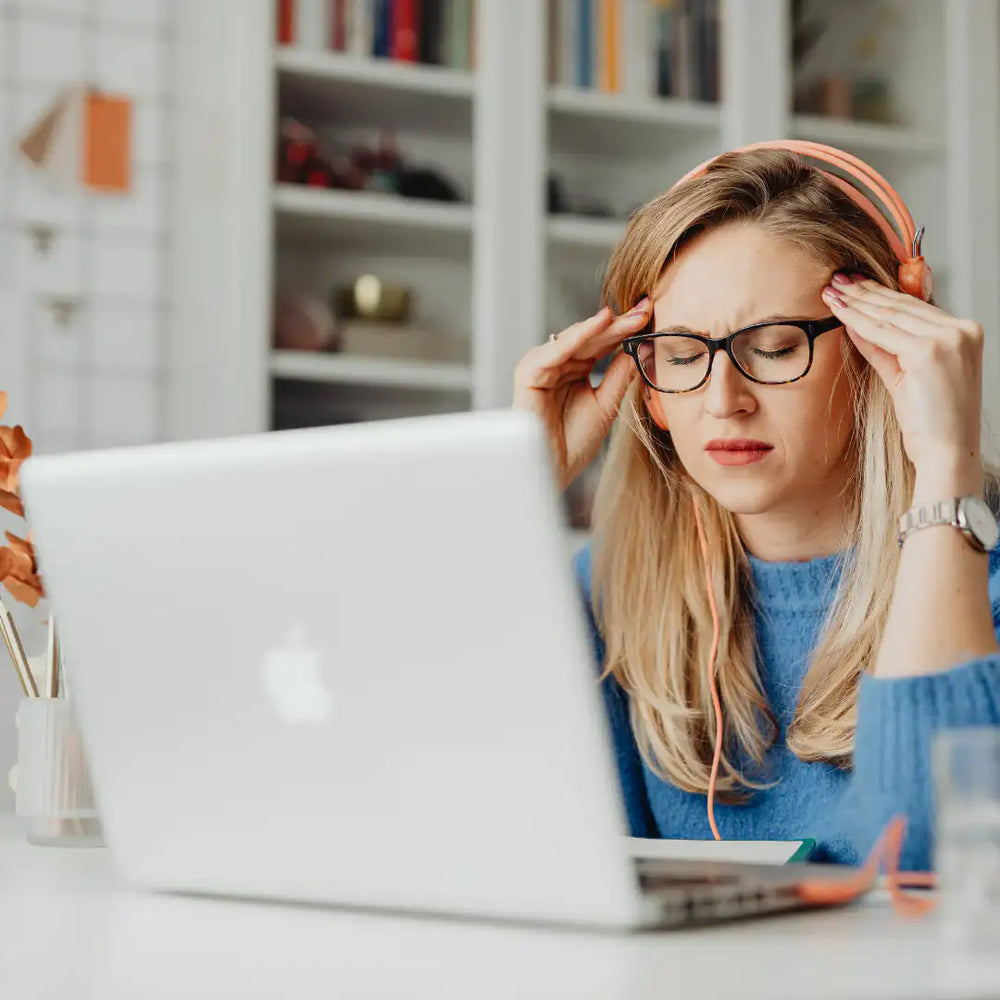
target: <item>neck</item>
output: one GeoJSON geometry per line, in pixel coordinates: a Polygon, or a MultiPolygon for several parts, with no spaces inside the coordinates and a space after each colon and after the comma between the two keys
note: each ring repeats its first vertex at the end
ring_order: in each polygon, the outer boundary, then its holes
{"type": "Polygon", "coordinates": [[[842,481],[825,483],[817,496],[782,508],[756,514],[736,514],[735,518],[745,549],[753,556],[769,562],[804,561],[835,554],[845,546],[848,535],[848,498],[842,481]]]}

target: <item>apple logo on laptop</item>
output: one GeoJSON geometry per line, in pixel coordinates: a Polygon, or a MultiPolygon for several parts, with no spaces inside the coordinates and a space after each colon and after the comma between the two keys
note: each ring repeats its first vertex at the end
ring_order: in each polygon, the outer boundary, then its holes
{"type": "Polygon", "coordinates": [[[320,649],[307,644],[302,626],[294,626],[281,643],[267,651],[263,659],[262,670],[265,689],[281,720],[293,724],[322,724],[330,719],[330,694],[323,681],[320,649]]]}

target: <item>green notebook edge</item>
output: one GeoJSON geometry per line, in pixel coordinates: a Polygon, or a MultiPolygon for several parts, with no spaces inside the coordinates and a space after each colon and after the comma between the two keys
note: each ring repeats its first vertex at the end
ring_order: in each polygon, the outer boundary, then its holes
{"type": "Polygon", "coordinates": [[[816,847],[816,840],[813,838],[806,838],[801,840],[800,845],[788,860],[787,863],[796,863],[808,861],[814,852],[816,847]]]}

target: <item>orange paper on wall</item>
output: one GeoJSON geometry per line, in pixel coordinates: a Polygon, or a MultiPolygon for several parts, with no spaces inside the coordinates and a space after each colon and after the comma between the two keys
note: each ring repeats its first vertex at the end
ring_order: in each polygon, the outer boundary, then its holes
{"type": "Polygon", "coordinates": [[[91,92],[87,96],[85,107],[85,123],[83,131],[82,181],[86,187],[108,191],[125,192],[130,189],[130,136],[131,102],[124,97],[108,97],[91,92]]]}
{"type": "Polygon", "coordinates": [[[18,143],[19,150],[32,166],[68,186],[117,193],[128,193],[131,184],[131,102],[127,97],[106,95],[85,87],[75,87],[60,94],[49,107],[29,128],[18,143]]]}

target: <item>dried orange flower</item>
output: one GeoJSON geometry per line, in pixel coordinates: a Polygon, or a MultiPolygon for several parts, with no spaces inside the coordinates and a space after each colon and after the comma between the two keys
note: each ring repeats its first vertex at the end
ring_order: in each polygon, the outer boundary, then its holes
{"type": "Polygon", "coordinates": [[[10,547],[0,547],[0,573],[3,573],[3,584],[14,598],[32,607],[36,606],[40,598],[44,596],[44,591],[39,574],[33,546],[30,539],[23,539],[9,532],[5,532],[10,547]]]}
{"type": "MultiPolygon", "coordinates": [[[[34,607],[44,594],[31,541],[6,532],[9,547],[0,547],[0,581],[15,599],[34,607]]],[[[19,470],[21,465],[32,453],[32,443],[21,427],[0,426],[0,507],[24,517],[24,509],[19,493],[19,470]]],[[[0,390],[0,418],[5,413],[7,406],[7,393],[0,390]]]]}

